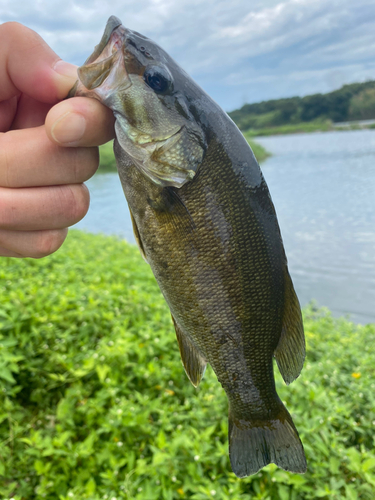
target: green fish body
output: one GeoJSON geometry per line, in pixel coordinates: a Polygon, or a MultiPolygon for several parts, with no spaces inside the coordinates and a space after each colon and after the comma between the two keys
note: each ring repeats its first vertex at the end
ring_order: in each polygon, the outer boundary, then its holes
{"type": "Polygon", "coordinates": [[[116,139],[114,149],[121,181],[130,210],[136,239],[142,254],[150,266],[170,308],[184,368],[194,387],[199,383],[209,362],[229,399],[229,451],[232,469],[238,477],[246,477],[272,462],[289,471],[303,473],[307,469],[303,447],[291,417],[276,392],[273,370],[273,356],[286,383],[291,383],[299,374],[304,363],[305,346],[300,308],[289,273],[275,210],[259,166],[246,140],[225,112],[154,42],[123,27],[117,18],[111,16],[101,42],[93,54],[79,70],[79,81],[70,95],[83,95],[99,99],[113,110],[116,118],[116,139]]]}

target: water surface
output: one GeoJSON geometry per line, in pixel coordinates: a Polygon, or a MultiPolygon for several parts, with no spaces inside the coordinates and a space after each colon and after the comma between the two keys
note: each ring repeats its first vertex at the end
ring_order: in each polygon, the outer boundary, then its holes
{"type": "MultiPolygon", "coordinates": [[[[361,130],[357,131],[333,132],[265,137],[256,140],[274,155],[265,161],[262,168],[276,208],[292,277],[302,306],[314,298],[319,305],[329,307],[336,316],[349,315],[353,321],[364,323],[375,322],[375,130],[361,130]]],[[[88,215],[76,227],[90,231],[118,235],[134,243],[129,213],[117,174],[98,174],[87,183],[91,193],[91,206],[88,215]]]]}
{"type": "Polygon", "coordinates": [[[352,320],[364,323],[375,322],[375,130],[362,130],[267,137],[256,139],[274,155],[263,164],[263,171],[271,192],[276,208],[293,279],[302,305],[315,298],[320,305],[328,306],[336,315],[350,314],[352,320]]]}

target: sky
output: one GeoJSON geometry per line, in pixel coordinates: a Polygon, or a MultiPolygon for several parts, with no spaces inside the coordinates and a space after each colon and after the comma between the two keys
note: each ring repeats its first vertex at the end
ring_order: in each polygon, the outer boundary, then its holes
{"type": "Polygon", "coordinates": [[[0,22],[17,21],[37,31],[63,59],[79,65],[83,63],[100,39],[108,17],[113,14],[120,18],[126,27],[139,32],[158,43],[227,111],[240,107],[244,103],[331,91],[347,83],[375,80],[375,0],[134,0],[0,0],[0,22]]]}

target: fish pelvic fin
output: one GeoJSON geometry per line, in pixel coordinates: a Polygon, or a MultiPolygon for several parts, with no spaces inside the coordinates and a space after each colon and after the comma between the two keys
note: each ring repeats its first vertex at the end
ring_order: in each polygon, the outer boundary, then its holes
{"type": "Polygon", "coordinates": [[[305,357],[305,339],[300,305],[293,286],[288,270],[286,270],[285,302],[281,336],[277,347],[274,354],[279,370],[287,386],[299,376],[303,366],[305,357]]]}
{"type": "Polygon", "coordinates": [[[190,340],[187,335],[184,334],[172,316],[180,351],[182,362],[186,373],[193,386],[197,387],[203,377],[206,368],[207,362],[190,340]]]}
{"type": "Polygon", "coordinates": [[[255,474],[269,463],[273,463],[285,470],[295,473],[306,473],[307,466],[303,446],[291,417],[286,408],[282,405],[281,410],[275,419],[249,421],[236,419],[229,409],[229,454],[232,469],[236,476],[240,478],[255,474]]]}

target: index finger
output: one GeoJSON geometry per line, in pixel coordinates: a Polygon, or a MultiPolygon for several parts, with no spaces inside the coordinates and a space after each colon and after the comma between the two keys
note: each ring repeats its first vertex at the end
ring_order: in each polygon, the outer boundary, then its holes
{"type": "Polygon", "coordinates": [[[58,56],[36,32],[16,22],[10,22],[0,25],[0,101],[6,100],[20,94],[24,93],[41,102],[53,104],[66,97],[70,89],[74,84],[77,78],[76,67],[61,60],[58,56]]]}

